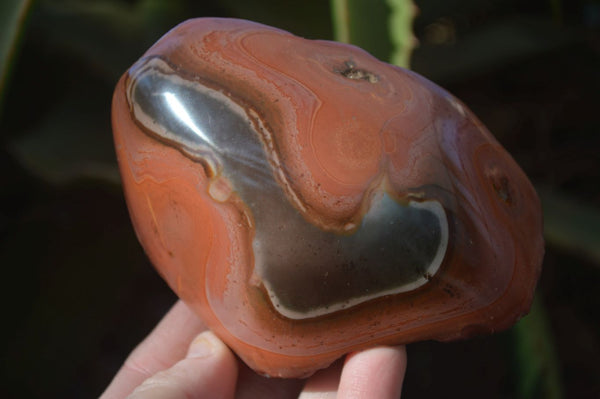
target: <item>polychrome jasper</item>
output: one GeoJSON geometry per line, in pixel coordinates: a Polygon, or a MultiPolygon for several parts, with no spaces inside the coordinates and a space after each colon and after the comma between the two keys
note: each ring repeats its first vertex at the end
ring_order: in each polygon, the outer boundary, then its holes
{"type": "Polygon", "coordinates": [[[151,261],[174,290],[249,366],[261,373],[281,377],[305,377],[348,352],[375,345],[407,343],[425,339],[452,340],[507,328],[529,310],[543,255],[540,203],[530,182],[510,156],[462,103],[434,84],[412,72],[380,62],[357,47],[332,42],[304,40],[283,31],[247,21],[227,19],[195,19],[179,25],[157,42],[118,82],[113,101],[113,130],[125,193],[136,232],[151,261]]]}

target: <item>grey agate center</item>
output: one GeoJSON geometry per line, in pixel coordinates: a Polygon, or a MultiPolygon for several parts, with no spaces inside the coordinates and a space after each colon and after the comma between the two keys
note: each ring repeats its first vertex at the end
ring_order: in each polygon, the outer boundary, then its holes
{"type": "Polygon", "coordinates": [[[261,137],[250,114],[224,94],[178,75],[168,63],[157,57],[141,59],[131,70],[127,94],[135,123],[154,137],[178,149],[192,160],[202,162],[210,178],[225,177],[252,212],[256,230],[253,245],[255,258],[254,273],[260,278],[276,311],[287,318],[302,319],[326,315],[378,297],[410,291],[427,283],[440,267],[448,244],[448,225],[443,207],[437,201],[409,202],[408,206],[400,204],[381,189],[369,199],[370,206],[359,227],[351,235],[327,232],[308,222],[291,203],[274,177],[275,172],[269,162],[261,137]]]}

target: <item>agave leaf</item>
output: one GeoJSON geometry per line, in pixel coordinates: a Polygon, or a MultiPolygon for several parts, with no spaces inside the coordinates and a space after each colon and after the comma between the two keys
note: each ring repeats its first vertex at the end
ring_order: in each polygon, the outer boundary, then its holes
{"type": "Polygon", "coordinates": [[[81,100],[81,96],[71,95],[64,100],[54,106],[52,111],[33,129],[22,137],[9,143],[9,149],[25,168],[48,182],[55,184],[63,184],[79,178],[94,178],[113,183],[120,183],[112,141],[109,122],[104,113],[97,112],[96,107],[100,107],[103,103],[86,102],[81,100]]]}
{"type": "Polygon", "coordinates": [[[331,0],[331,5],[334,30],[334,36],[337,41],[354,44],[368,51],[379,59],[391,62],[403,67],[408,67],[411,53],[416,41],[412,32],[412,23],[417,10],[412,0],[377,0],[373,1],[355,0],[331,0]]]}
{"type": "Polygon", "coordinates": [[[73,1],[59,2],[46,0],[40,3],[35,16],[36,29],[42,34],[49,45],[66,50],[86,62],[92,68],[102,73],[111,84],[124,72],[126,68],[142,55],[145,50],[164,33],[183,18],[181,0],[170,1],[166,0],[141,0],[132,5],[112,0],[101,0],[90,2],[77,2],[73,1]]]}
{"type": "Polygon", "coordinates": [[[547,243],[583,256],[595,262],[600,265],[600,209],[584,203],[568,195],[543,187],[537,187],[541,198],[544,216],[544,233],[547,243]]]}
{"type": "Polygon", "coordinates": [[[530,313],[517,323],[512,330],[514,341],[514,349],[516,364],[516,369],[518,373],[517,391],[520,398],[536,398],[559,399],[563,397],[563,393],[558,361],[551,331],[544,307],[538,295],[534,300],[530,313]]]}
{"type": "MultiPolygon", "coordinates": [[[[36,124],[21,131],[15,126],[10,133],[8,148],[26,169],[50,183],[61,184],[79,178],[92,177],[111,182],[119,182],[111,136],[110,119],[110,93],[120,75],[162,34],[180,20],[181,1],[153,0],[143,0],[131,5],[111,0],[101,0],[92,2],[56,1],[40,1],[32,17],[32,32],[51,53],[70,58],[72,65],[81,66],[80,72],[75,72],[70,78],[73,83],[49,103],[43,118],[36,124]]],[[[35,90],[29,86],[22,90],[35,90]]]]}
{"type": "Polygon", "coordinates": [[[31,4],[31,0],[3,0],[0,4],[0,107],[3,99],[5,86],[8,80],[10,72],[10,66],[17,50],[20,37],[24,27],[26,18],[31,4]]]}
{"type": "Polygon", "coordinates": [[[391,13],[389,19],[389,31],[393,47],[390,62],[396,65],[406,68],[410,68],[410,60],[413,50],[417,44],[417,40],[413,33],[413,22],[418,10],[417,6],[410,0],[387,0],[391,13]]]}

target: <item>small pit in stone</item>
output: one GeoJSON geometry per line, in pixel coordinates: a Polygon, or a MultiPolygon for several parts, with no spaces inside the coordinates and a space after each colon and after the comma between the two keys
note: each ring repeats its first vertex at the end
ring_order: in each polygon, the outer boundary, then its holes
{"type": "Polygon", "coordinates": [[[362,80],[367,81],[370,83],[375,83],[379,81],[379,77],[373,73],[369,71],[363,69],[357,68],[355,63],[352,61],[345,61],[343,67],[339,69],[333,71],[349,79],[354,80],[362,80]]]}
{"type": "Polygon", "coordinates": [[[503,202],[508,205],[512,205],[513,201],[513,197],[512,188],[510,183],[508,177],[497,168],[493,168],[488,175],[494,190],[498,198],[503,202]]]}
{"type": "Polygon", "coordinates": [[[512,205],[512,198],[510,184],[507,177],[503,175],[492,175],[491,177],[492,181],[492,185],[496,194],[501,201],[508,205],[512,205]]]}

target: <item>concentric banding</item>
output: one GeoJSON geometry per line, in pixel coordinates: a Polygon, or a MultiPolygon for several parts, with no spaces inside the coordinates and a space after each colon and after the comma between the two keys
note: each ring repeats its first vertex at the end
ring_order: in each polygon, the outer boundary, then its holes
{"type": "MultiPolygon", "coordinates": [[[[260,113],[242,107],[223,93],[181,76],[166,62],[156,57],[143,59],[130,70],[127,95],[133,118],[143,131],[177,149],[192,160],[203,164],[211,182],[223,181],[240,197],[251,212],[255,230],[253,245],[255,263],[254,274],[259,277],[275,310],[285,317],[293,319],[306,319],[330,314],[382,296],[408,292],[424,285],[438,272],[448,246],[448,224],[444,209],[438,201],[408,201],[401,203],[395,200],[395,195],[386,191],[386,178],[381,178],[381,185],[365,198],[367,210],[358,227],[348,232],[325,231],[307,221],[290,200],[274,176],[286,175],[273,167],[275,154],[269,154],[261,139],[262,122],[255,119],[260,113]]],[[[228,196],[219,195],[219,188],[208,189],[217,202],[227,201],[228,196]]]]}

